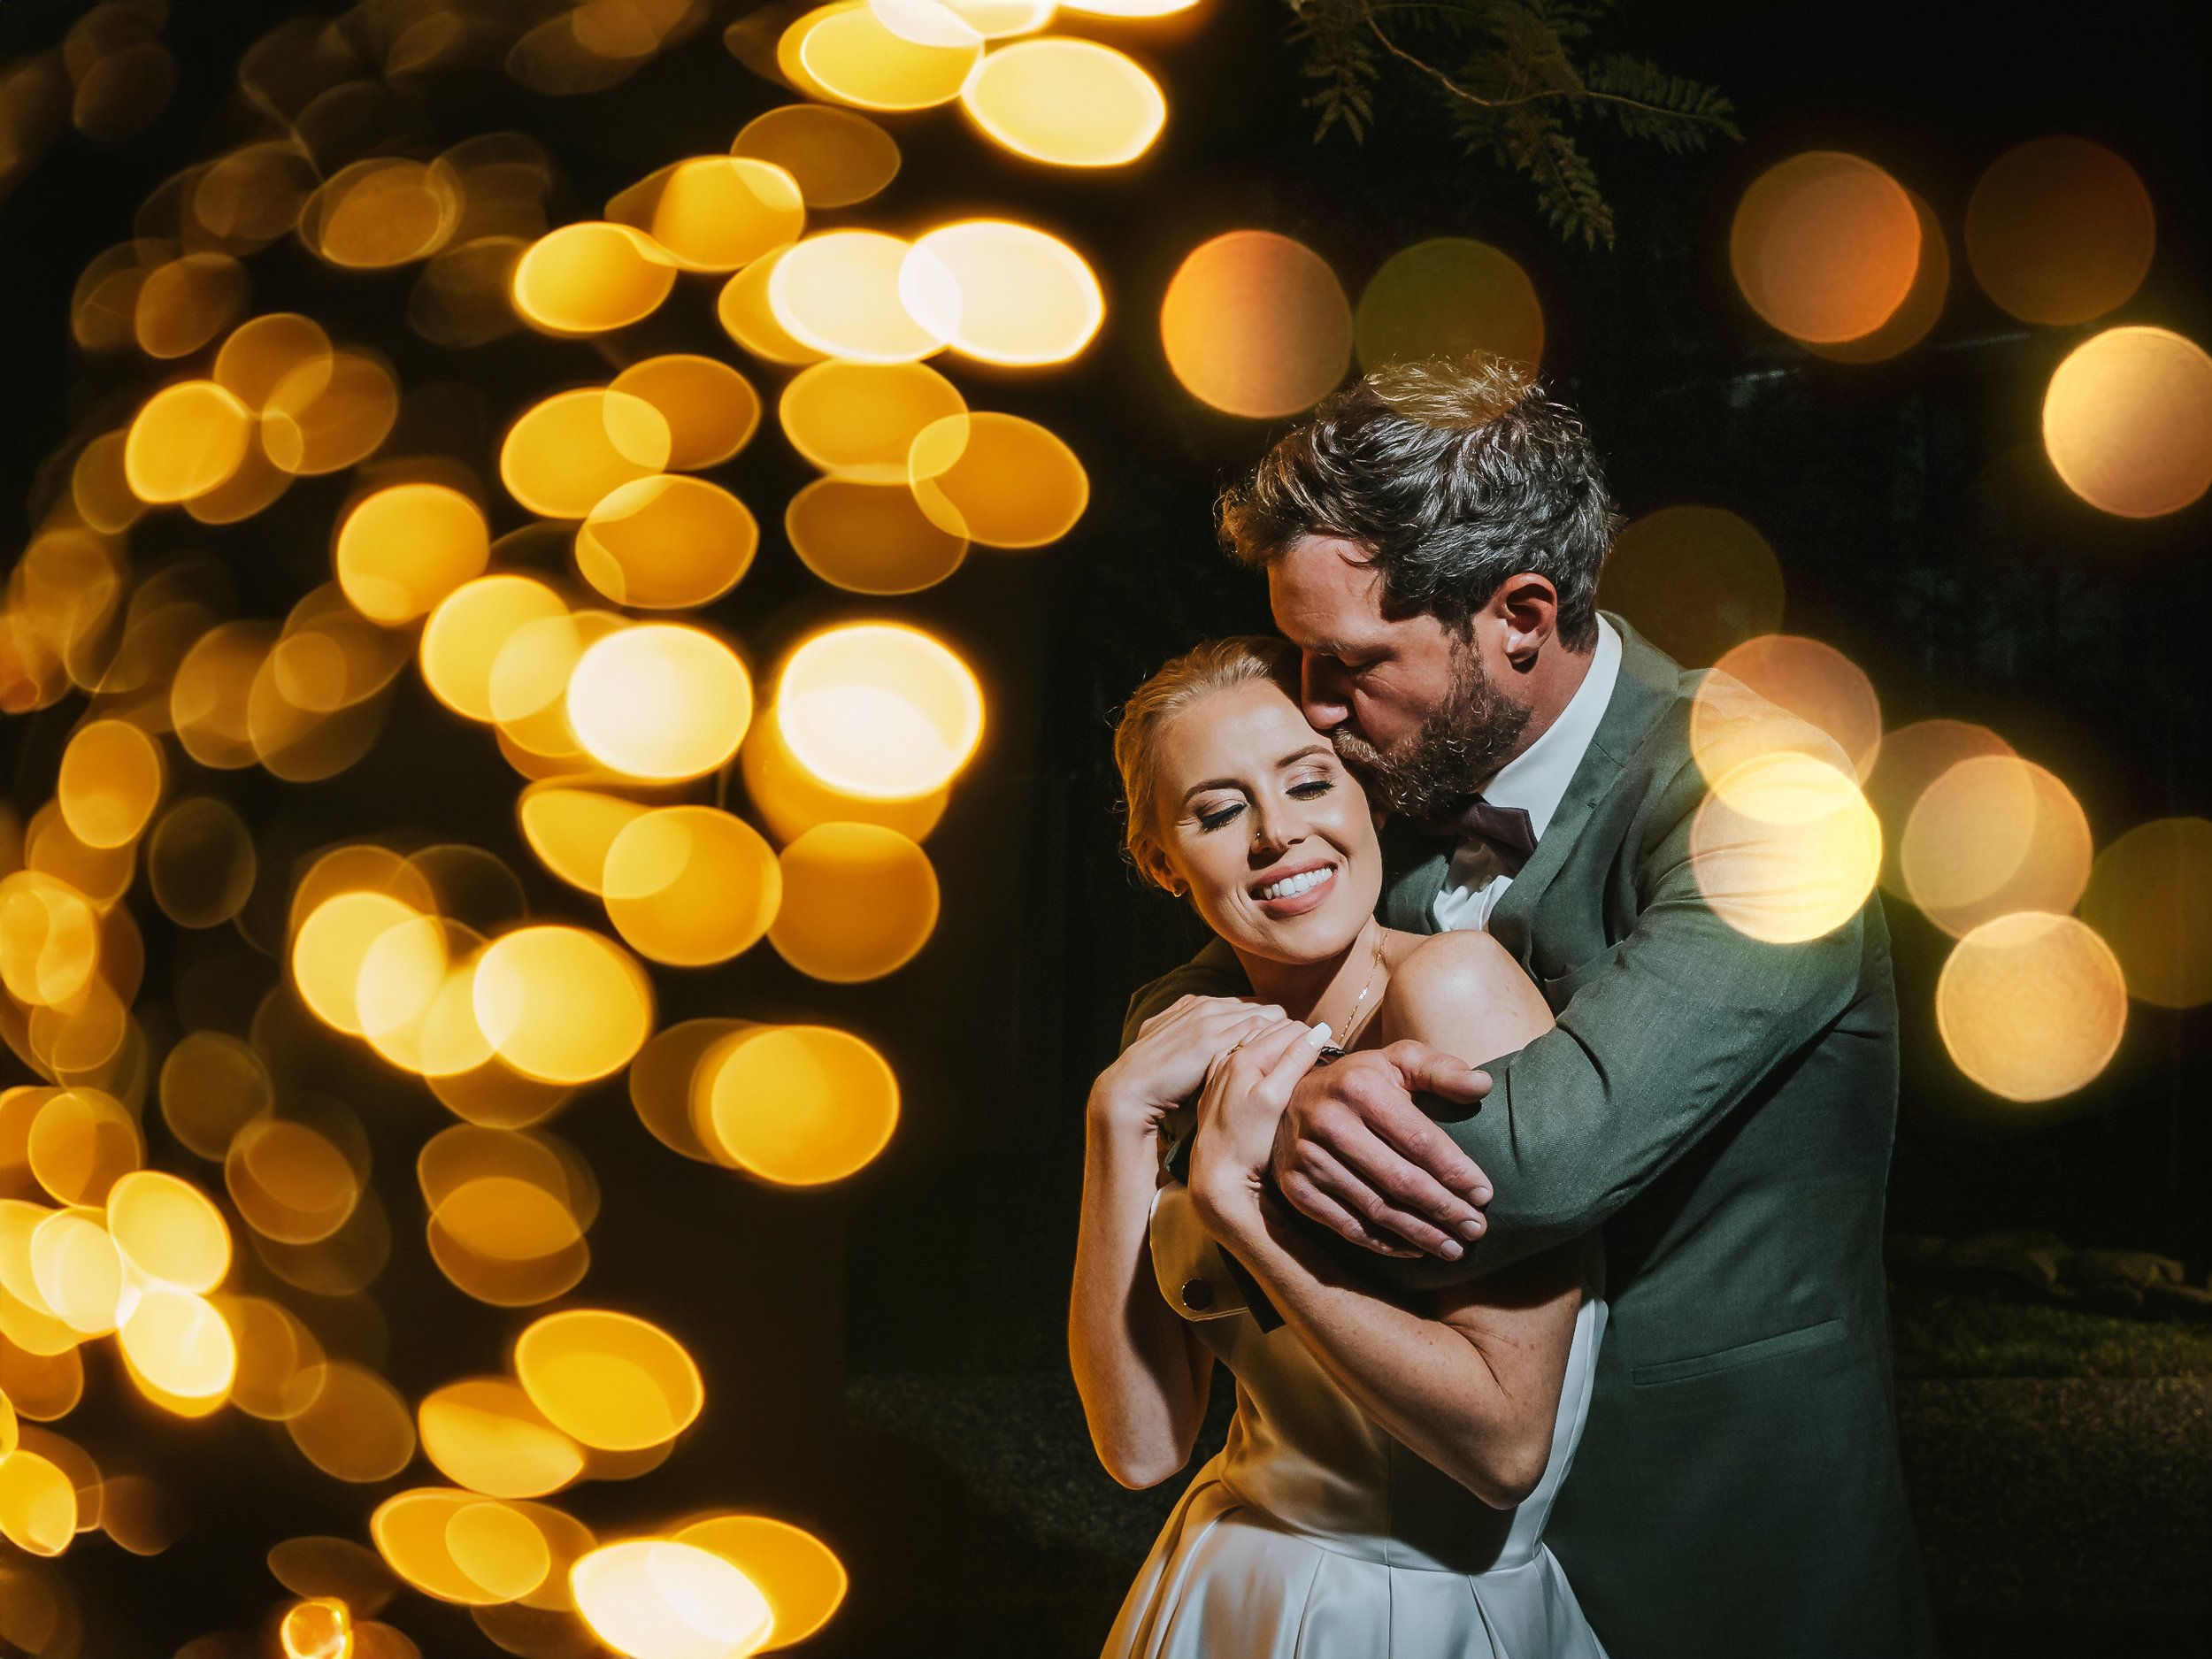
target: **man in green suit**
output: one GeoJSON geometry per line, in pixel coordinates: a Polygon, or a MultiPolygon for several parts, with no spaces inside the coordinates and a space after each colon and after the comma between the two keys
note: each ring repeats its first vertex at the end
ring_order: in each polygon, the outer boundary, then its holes
{"type": "MultiPolygon", "coordinates": [[[[1282,1121],[1271,1172],[1279,1196],[1337,1242],[1345,1265],[1386,1289],[1410,1291],[1482,1272],[1601,1226],[1611,1312],[1586,1433],[1547,1534],[1613,1659],[1904,1659],[1933,1653],[1921,1568],[1897,1456],[1880,1239],[1898,1084],[1895,999],[1878,898],[1803,929],[1802,856],[1784,829],[1695,830],[1709,789],[1690,741],[1699,682],[1594,603],[1598,574],[1617,520],[1580,421],[1510,365],[1483,359],[1388,368],[1326,403],[1224,501],[1224,534],[1239,560],[1266,572],[1277,625],[1304,653],[1304,708],[1394,817],[1384,919],[1403,929],[1486,926],[1541,987],[1557,1028],[1479,1071],[1412,1042],[1351,1055],[1308,1076],[1282,1121]]],[[[1137,994],[1126,1031],[1185,992],[1241,992],[1234,960],[1218,948],[1137,994]]]]}

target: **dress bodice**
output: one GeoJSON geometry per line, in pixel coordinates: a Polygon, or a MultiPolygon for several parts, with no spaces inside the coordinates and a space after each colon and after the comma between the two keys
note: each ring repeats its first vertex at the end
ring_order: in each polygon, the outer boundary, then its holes
{"type": "Polygon", "coordinates": [[[1535,1557],[1551,1505],[1570,1469],[1586,1413],[1605,1318],[1601,1248],[1594,1233],[1583,1241],[1583,1301],[1578,1313],[1546,1470],[1534,1493],[1514,1510],[1498,1511],[1394,1439],[1334,1383],[1286,1324],[1265,1328],[1253,1315],[1223,1255],[1196,1219],[1187,1187],[1171,1179],[1156,1194],[1150,1222],[1150,1251],[1160,1291],[1237,1379],[1237,1404],[1221,1462],[1220,1479],[1242,1500],[1288,1529],[1330,1540],[1333,1547],[1394,1566],[1423,1567],[1473,1574],[1520,1567],[1535,1557]]]}

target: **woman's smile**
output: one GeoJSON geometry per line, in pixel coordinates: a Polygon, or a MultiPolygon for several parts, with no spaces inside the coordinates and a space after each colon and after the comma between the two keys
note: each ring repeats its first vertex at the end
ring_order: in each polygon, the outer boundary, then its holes
{"type": "Polygon", "coordinates": [[[1286,919],[1316,910],[1333,895],[1338,866],[1332,862],[1306,860],[1269,875],[1266,880],[1254,885],[1249,890],[1263,913],[1275,919],[1286,919]]]}

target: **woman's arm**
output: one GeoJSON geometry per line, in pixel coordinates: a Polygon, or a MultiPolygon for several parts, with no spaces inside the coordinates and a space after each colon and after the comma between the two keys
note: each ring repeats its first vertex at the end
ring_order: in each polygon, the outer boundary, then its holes
{"type": "Polygon", "coordinates": [[[1095,1449],[1104,1467],[1126,1487],[1155,1486],[1186,1465],[1203,1418],[1213,1356],[1160,1295],[1149,1261],[1148,1218],[1159,1177],[1158,1125],[1166,1110],[1197,1087],[1212,1057],[1280,1011],[1229,999],[1187,998],[1147,1023],[1142,1033],[1095,1082],[1086,1107],[1086,1162],[1069,1328],[1069,1356],[1095,1449]]]}
{"type": "MultiPolygon", "coordinates": [[[[1263,1198],[1261,1183],[1282,1102],[1311,1064],[1312,1048],[1293,1030],[1255,1041],[1217,1070],[1201,1109],[1202,1127],[1193,1152],[1192,1192],[1200,1218],[1257,1279],[1299,1339],[1343,1390],[1401,1441],[1498,1509],[1514,1507],[1535,1487],[1546,1467],[1580,1294],[1578,1253],[1564,1248],[1433,1297],[1432,1317],[1406,1310],[1353,1285],[1313,1248],[1295,1222],[1263,1198]]],[[[1517,1046],[1550,1023],[1541,999],[1506,954],[1484,934],[1442,936],[1420,947],[1395,974],[1383,1013],[1388,1037],[1414,1036],[1455,1053],[1493,1053],[1487,1043],[1517,1046]]]]}

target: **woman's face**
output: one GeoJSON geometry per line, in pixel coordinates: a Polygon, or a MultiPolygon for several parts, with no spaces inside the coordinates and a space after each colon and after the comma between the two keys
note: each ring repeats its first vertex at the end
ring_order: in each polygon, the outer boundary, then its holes
{"type": "Polygon", "coordinates": [[[1364,793],[1288,695],[1272,682],[1262,681],[1210,695],[1184,709],[1165,726],[1158,741],[1157,839],[1165,872],[1187,887],[1202,918],[1230,945],[1277,962],[1317,962],[1345,949],[1372,915],[1381,884],[1381,858],[1376,827],[1364,793]]]}

